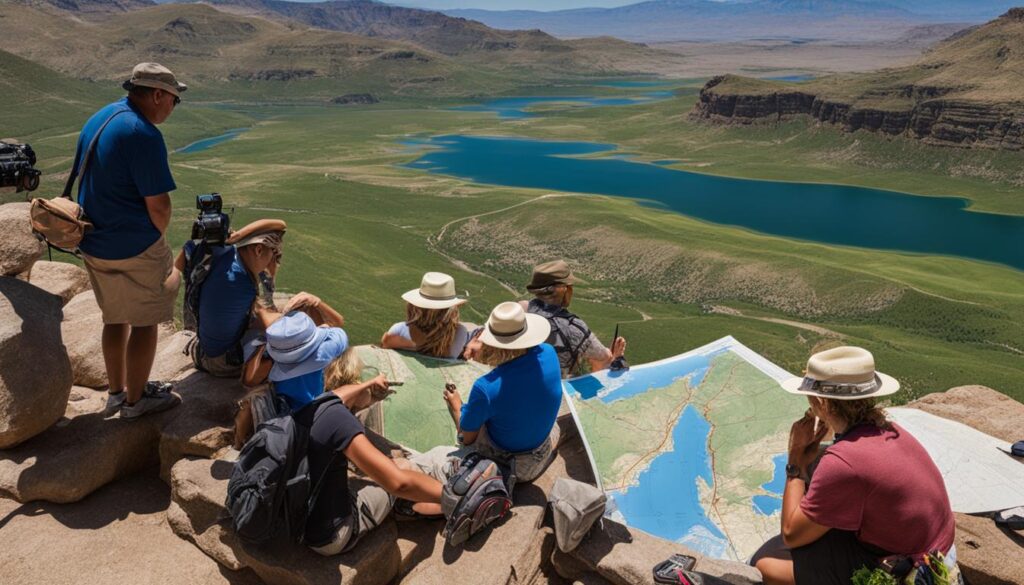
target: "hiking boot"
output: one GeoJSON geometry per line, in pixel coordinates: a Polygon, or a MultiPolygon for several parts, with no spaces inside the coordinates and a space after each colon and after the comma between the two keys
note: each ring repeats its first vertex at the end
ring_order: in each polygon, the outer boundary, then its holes
{"type": "Polygon", "coordinates": [[[126,403],[120,408],[120,419],[131,420],[150,414],[161,412],[174,407],[181,403],[180,396],[171,391],[171,384],[148,383],[142,397],[134,404],[130,405],[126,403]]]}
{"type": "Polygon", "coordinates": [[[106,416],[110,416],[119,412],[126,400],[127,392],[123,390],[117,393],[108,393],[105,407],[102,413],[106,416]]]}

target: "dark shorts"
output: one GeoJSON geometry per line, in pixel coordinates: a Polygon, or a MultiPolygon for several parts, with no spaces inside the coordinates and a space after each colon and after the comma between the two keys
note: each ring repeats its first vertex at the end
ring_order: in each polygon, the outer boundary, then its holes
{"type": "Polygon", "coordinates": [[[770,539],[754,554],[751,560],[752,566],[761,558],[778,558],[793,561],[794,567],[795,581],[797,585],[849,585],[853,573],[864,566],[871,570],[879,566],[879,555],[869,550],[856,538],[855,533],[832,529],[816,541],[805,546],[793,549],[787,548],[783,543],[781,535],[770,539]]]}

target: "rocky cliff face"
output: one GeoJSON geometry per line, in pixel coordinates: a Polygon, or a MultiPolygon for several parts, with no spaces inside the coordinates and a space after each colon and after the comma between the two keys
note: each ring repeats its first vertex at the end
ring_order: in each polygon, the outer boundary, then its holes
{"type": "Polygon", "coordinates": [[[727,77],[719,76],[709,81],[700,92],[699,99],[690,115],[694,118],[720,122],[746,124],[784,120],[804,115],[820,122],[839,126],[845,131],[869,130],[890,135],[907,136],[931,144],[943,146],[1016,150],[1024,149],[1024,104],[986,103],[972,100],[943,97],[946,92],[944,88],[909,86],[900,89],[901,97],[909,97],[914,105],[905,109],[879,109],[858,106],[797,89],[745,94],[740,92],[724,92],[716,89],[727,77]]]}

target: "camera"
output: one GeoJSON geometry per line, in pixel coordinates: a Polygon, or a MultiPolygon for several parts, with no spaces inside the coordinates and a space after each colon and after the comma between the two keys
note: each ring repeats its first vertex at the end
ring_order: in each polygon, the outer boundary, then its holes
{"type": "Polygon", "coordinates": [[[196,206],[199,211],[199,215],[193,224],[191,240],[202,240],[211,245],[223,246],[229,234],[230,217],[222,212],[222,199],[219,193],[196,195],[196,206]]]}
{"type": "Polygon", "coordinates": [[[0,142],[0,187],[16,187],[16,192],[27,191],[33,191],[39,187],[41,171],[35,169],[36,156],[32,148],[27,144],[0,142]]]}

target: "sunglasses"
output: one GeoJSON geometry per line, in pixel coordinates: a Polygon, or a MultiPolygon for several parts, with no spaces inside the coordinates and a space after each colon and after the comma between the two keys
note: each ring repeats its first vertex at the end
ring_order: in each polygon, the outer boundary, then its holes
{"type": "Polygon", "coordinates": [[[181,103],[181,98],[178,96],[173,96],[173,102],[174,106],[176,106],[181,103]]]}

